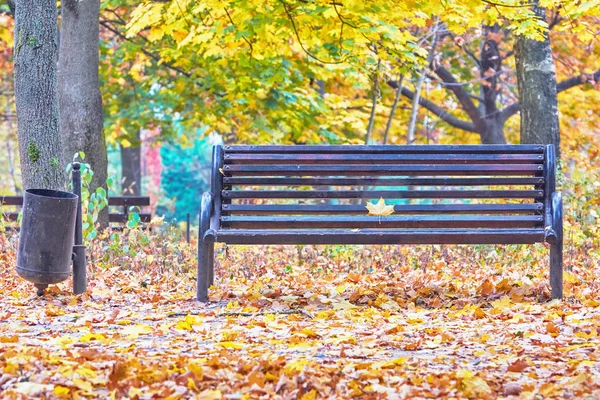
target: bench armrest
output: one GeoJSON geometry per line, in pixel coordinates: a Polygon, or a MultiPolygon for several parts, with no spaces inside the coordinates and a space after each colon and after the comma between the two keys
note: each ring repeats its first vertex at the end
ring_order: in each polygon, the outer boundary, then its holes
{"type": "Polygon", "coordinates": [[[561,192],[552,192],[551,199],[549,215],[549,220],[548,220],[545,228],[546,234],[546,242],[551,244],[555,244],[558,240],[562,239],[563,223],[563,211],[562,196],[561,192]]]}
{"type": "Polygon", "coordinates": [[[203,193],[201,203],[199,222],[199,242],[206,239],[205,238],[208,232],[212,232],[211,225],[211,219],[213,212],[213,198],[212,193],[207,191],[203,193]]]}

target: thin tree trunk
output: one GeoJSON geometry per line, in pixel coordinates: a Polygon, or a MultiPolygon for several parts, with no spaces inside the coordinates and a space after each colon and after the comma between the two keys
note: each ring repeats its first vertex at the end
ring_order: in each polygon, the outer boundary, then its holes
{"type": "Polygon", "coordinates": [[[398,88],[397,88],[394,100],[386,126],[383,142],[384,145],[387,144],[390,132],[397,107],[399,100],[401,96],[403,80],[405,75],[401,75],[398,80],[398,88]]]}
{"type": "Polygon", "coordinates": [[[141,148],[140,135],[132,146],[128,147],[120,146],[122,174],[122,191],[123,195],[130,195],[137,196],[141,195],[141,148]]]}
{"type": "MultiPolygon", "coordinates": [[[[516,68],[521,116],[521,143],[538,144],[555,144],[558,153],[560,146],[560,140],[557,99],[557,88],[555,70],[548,33],[543,41],[538,41],[519,36],[515,43],[516,68]]],[[[546,10],[538,5],[538,1],[534,0],[532,9],[539,18],[545,21],[546,17],[546,10]]]]}
{"type": "Polygon", "coordinates": [[[58,35],[56,0],[19,0],[15,12],[15,23],[14,76],[17,122],[21,168],[24,188],[65,189],[66,184],[62,154],[62,147],[59,129],[59,110],[57,84],[58,35]]]}
{"type": "Polygon", "coordinates": [[[375,72],[373,76],[372,104],[371,112],[365,139],[365,144],[369,144],[370,139],[374,126],[375,119],[376,115],[376,109],[377,103],[379,96],[380,91],[379,82],[379,72],[381,63],[381,59],[378,59],[377,67],[375,72]]]}
{"type": "MultiPolygon", "coordinates": [[[[75,153],[82,151],[86,156],[85,160],[90,166],[94,173],[90,186],[90,191],[95,191],[99,186],[106,189],[107,169],[107,152],[103,129],[103,120],[102,101],[99,85],[98,69],[99,63],[99,22],[100,0],[63,0],[61,8],[62,21],[61,26],[59,68],[58,78],[60,93],[61,121],[61,134],[64,145],[63,157],[66,163],[71,162],[75,153]]],[[[99,227],[103,228],[108,226],[108,208],[104,208],[98,216],[99,227]]]]}
{"type": "Polygon", "coordinates": [[[407,144],[412,145],[415,140],[415,133],[420,97],[422,86],[426,77],[426,72],[433,60],[437,43],[437,32],[439,24],[437,21],[433,28],[434,29],[431,47],[428,55],[427,64],[420,72],[415,89],[415,93],[412,104],[412,108],[407,132],[407,144]]]}

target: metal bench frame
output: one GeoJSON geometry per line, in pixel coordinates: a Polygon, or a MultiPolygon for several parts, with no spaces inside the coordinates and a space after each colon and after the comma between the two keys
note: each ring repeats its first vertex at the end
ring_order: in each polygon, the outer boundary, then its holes
{"type": "Polygon", "coordinates": [[[211,191],[203,193],[199,219],[197,301],[208,302],[208,287],[214,283],[214,242],[233,244],[527,244],[546,242],[550,244],[550,282],[552,299],[563,297],[563,222],[561,193],[556,191],[556,155],[554,145],[415,146],[217,146],[213,148],[211,191]],[[450,199],[473,198],[534,198],[540,200],[532,204],[466,205],[457,204],[399,205],[394,207],[403,214],[424,213],[441,215],[408,215],[385,217],[368,217],[364,206],[298,205],[254,205],[232,204],[232,199],[241,198],[266,199],[271,198],[358,199],[376,199],[382,197],[401,198],[428,198],[450,199]],[[365,185],[404,186],[415,182],[421,185],[440,186],[486,186],[507,184],[533,185],[536,190],[477,190],[469,191],[461,189],[428,191],[404,191],[364,190],[365,185]],[[283,190],[232,190],[232,186],[301,185],[309,186],[338,185],[356,186],[363,190],[341,191],[325,190],[302,191],[296,188],[283,190]],[[531,214],[525,217],[487,216],[473,217],[466,214],[496,213],[531,214]],[[243,213],[252,210],[256,216],[230,217],[234,211],[243,213]],[[269,215],[274,210],[287,215],[298,215],[293,217],[269,215]],[[404,178],[382,180],[381,177],[400,176],[404,178]],[[303,230],[292,229],[283,230],[286,224],[303,230]],[[400,228],[395,230],[379,229],[383,227],[400,228]],[[322,212],[327,217],[313,216],[322,212]],[[311,228],[317,222],[320,228],[311,228]]]}

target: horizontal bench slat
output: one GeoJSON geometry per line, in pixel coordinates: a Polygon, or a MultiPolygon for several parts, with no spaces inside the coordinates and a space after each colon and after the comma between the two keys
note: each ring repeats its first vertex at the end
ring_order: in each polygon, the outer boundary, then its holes
{"type": "MultiPolygon", "coordinates": [[[[114,223],[126,223],[128,220],[128,214],[122,214],[110,213],[109,216],[109,222],[114,223]]],[[[139,212],[140,222],[145,223],[150,223],[151,221],[152,215],[148,213],[140,213],[139,212]]]]}
{"type": "Polygon", "coordinates": [[[295,165],[285,164],[283,165],[225,165],[222,170],[226,176],[233,174],[243,176],[302,176],[306,175],[317,176],[351,176],[360,175],[391,176],[395,175],[408,176],[430,176],[451,175],[463,176],[510,175],[520,175],[531,176],[543,172],[542,165],[522,164],[481,164],[459,165],[433,165],[429,164],[419,165],[389,165],[385,164],[377,165],[368,164],[360,165],[336,165],[332,164],[314,165],[295,165]]]}
{"type": "MultiPolygon", "coordinates": [[[[531,214],[535,212],[541,212],[543,209],[543,203],[536,203],[532,204],[442,204],[420,205],[395,205],[394,208],[396,214],[509,214],[531,214]]],[[[224,214],[243,214],[254,215],[277,214],[295,215],[312,214],[360,214],[365,215],[368,211],[364,205],[270,205],[223,204],[222,208],[224,214]]]]}
{"type": "Polygon", "coordinates": [[[287,230],[218,230],[216,237],[217,242],[225,242],[229,244],[312,244],[390,244],[394,245],[405,244],[531,244],[545,241],[544,229],[461,229],[437,230],[431,229],[409,230],[394,230],[366,229],[357,231],[351,230],[322,230],[309,230],[305,232],[291,232],[287,230]]]}
{"type": "Polygon", "coordinates": [[[543,190],[401,190],[352,190],[348,191],[326,190],[298,190],[294,191],[290,190],[222,190],[222,197],[229,199],[340,199],[378,199],[382,197],[385,199],[464,199],[485,198],[496,199],[500,198],[505,199],[513,198],[517,199],[538,198],[543,197],[543,190]]]}
{"type": "Polygon", "coordinates": [[[108,198],[109,206],[139,206],[141,207],[150,205],[150,198],[146,196],[112,196],[108,198]]]}
{"type": "Polygon", "coordinates": [[[21,196],[0,196],[0,204],[7,205],[15,206],[19,206],[23,204],[23,197],[21,196]]]}
{"type": "MultiPolygon", "coordinates": [[[[146,196],[113,196],[108,198],[109,206],[150,206],[150,198],[146,196]]],[[[12,205],[21,206],[23,203],[23,196],[4,196],[0,198],[0,204],[7,205],[12,205]]]]}
{"type": "MultiPolygon", "coordinates": [[[[126,223],[128,220],[128,215],[124,214],[110,213],[109,216],[109,222],[118,223],[126,223]]],[[[13,222],[17,221],[19,213],[4,213],[3,216],[6,220],[13,222]]],[[[151,214],[147,213],[138,214],[140,218],[140,222],[147,223],[151,222],[151,218],[152,218],[151,214]]]]}
{"type": "Polygon", "coordinates": [[[330,145],[316,146],[314,145],[274,146],[229,145],[224,147],[225,154],[236,153],[264,153],[287,154],[310,153],[324,154],[333,153],[369,154],[373,153],[392,154],[444,154],[448,153],[477,154],[512,154],[535,153],[543,153],[545,148],[541,145],[433,145],[423,146],[413,145],[407,146],[385,145],[371,145],[367,146],[363,145],[330,145]]]}
{"type": "Polygon", "coordinates": [[[272,186],[361,186],[365,185],[378,186],[482,186],[509,185],[544,185],[544,178],[539,178],[420,178],[416,177],[395,179],[391,178],[286,178],[252,177],[223,177],[224,185],[272,186]]]}
{"type": "Polygon", "coordinates": [[[378,228],[382,229],[393,228],[415,229],[426,228],[527,228],[541,227],[543,221],[543,216],[380,216],[267,216],[223,216],[222,221],[223,228],[238,229],[295,229],[350,228],[378,228]]]}
{"type": "Polygon", "coordinates": [[[10,212],[8,213],[4,213],[2,214],[3,218],[7,221],[13,222],[17,221],[19,213],[14,212],[10,212]]]}
{"type": "Polygon", "coordinates": [[[284,163],[305,164],[343,164],[347,165],[358,164],[443,164],[488,164],[511,163],[541,164],[544,158],[543,154],[406,154],[402,155],[378,154],[273,154],[248,153],[244,154],[227,154],[224,158],[225,164],[280,164],[284,163]]]}

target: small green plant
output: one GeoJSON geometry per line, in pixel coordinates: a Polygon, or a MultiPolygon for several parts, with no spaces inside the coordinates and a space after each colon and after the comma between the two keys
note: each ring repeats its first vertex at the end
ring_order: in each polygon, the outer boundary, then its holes
{"type": "MultiPolygon", "coordinates": [[[[91,240],[97,237],[98,233],[96,228],[99,212],[108,206],[108,195],[106,189],[98,186],[94,193],[90,193],[90,186],[94,173],[87,163],[80,162],[81,178],[82,217],[83,235],[86,240],[91,240]]],[[[73,163],[80,159],[82,162],[85,158],[85,152],[77,152],[73,158],[73,163]]],[[[67,167],[67,173],[72,172],[72,162],[67,167]]],[[[109,178],[106,185],[112,185],[113,179],[109,178]]]]}
{"type": "Polygon", "coordinates": [[[141,221],[140,218],[139,214],[140,210],[138,206],[133,206],[129,208],[128,213],[128,220],[125,226],[129,229],[134,229],[139,227],[141,221]]]}

